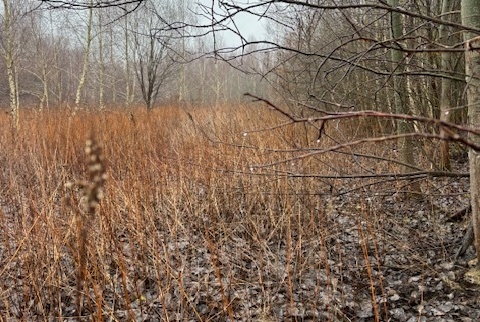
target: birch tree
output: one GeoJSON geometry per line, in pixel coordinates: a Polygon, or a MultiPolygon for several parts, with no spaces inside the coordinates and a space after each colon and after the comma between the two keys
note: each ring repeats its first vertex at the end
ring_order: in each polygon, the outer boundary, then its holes
{"type": "Polygon", "coordinates": [[[8,0],[3,0],[3,5],[4,13],[3,20],[4,30],[4,34],[3,53],[6,66],[9,87],[9,91],[10,111],[14,128],[19,128],[19,112],[18,89],[17,72],[14,59],[14,35],[12,23],[12,12],[10,4],[8,0]]]}
{"type": "Polygon", "coordinates": [[[76,91],[75,100],[75,109],[76,111],[79,107],[81,100],[82,89],[83,89],[86,79],[87,72],[89,63],[90,48],[91,46],[92,34],[93,8],[93,0],[90,0],[90,7],[88,11],[88,18],[86,36],[85,50],[84,55],[82,69],[80,77],[78,83],[76,91]]]}
{"type": "Polygon", "coordinates": [[[104,53],[103,36],[103,28],[102,23],[103,25],[102,16],[102,12],[99,10],[97,14],[99,31],[98,32],[98,51],[99,59],[99,105],[100,109],[105,109],[104,92],[104,56],[103,51],[104,53]]]}
{"type": "Polygon", "coordinates": [[[130,44],[128,16],[124,16],[124,40],[125,48],[124,46],[125,62],[125,85],[126,83],[125,90],[125,107],[128,108],[133,100],[133,86],[131,80],[131,75],[130,52],[130,44]]]}

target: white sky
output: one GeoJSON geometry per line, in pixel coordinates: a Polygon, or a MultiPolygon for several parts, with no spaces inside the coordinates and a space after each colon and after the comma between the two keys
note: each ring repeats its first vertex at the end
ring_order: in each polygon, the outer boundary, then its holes
{"type": "MultiPolygon", "coordinates": [[[[234,16],[235,23],[243,37],[249,40],[263,40],[266,36],[266,32],[264,24],[262,20],[259,21],[258,17],[254,15],[246,13],[241,13],[234,16]]],[[[224,33],[222,36],[224,41],[227,46],[239,45],[240,43],[239,37],[233,33],[231,34],[224,33]]],[[[188,4],[188,2],[193,1],[198,7],[198,3],[200,3],[207,6],[211,6],[213,0],[186,0],[188,4]]],[[[244,0],[242,1],[235,1],[240,5],[244,4],[249,1],[244,0]]],[[[215,10],[218,11],[220,10],[217,5],[217,0],[215,0],[215,10]]],[[[191,9],[196,10],[191,7],[191,9]]],[[[231,27],[233,28],[233,24],[231,27]]]]}

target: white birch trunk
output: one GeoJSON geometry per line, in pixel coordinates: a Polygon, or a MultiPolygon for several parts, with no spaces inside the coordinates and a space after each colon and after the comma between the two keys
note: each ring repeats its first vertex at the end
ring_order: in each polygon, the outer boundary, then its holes
{"type": "Polygon", "coordinates": [[[19,129],[19,114],[18,91],[18,84],[16,80],[16,70],[14,65],[13,52],[13,48],[12,30],[10,16],[10,10],[8,0],[3,0],[4,10],[4,17],[5,39],[6,43],[4,53],[4,57],[6,65],[8,79],[9,89],[9,95],[11,114],[12,120],[12,124],[15,129],[19,129]]]}
{"type": "Polygon", "coordinates": [[[125,97],[125,107],[127,108],[129,107],[131,102],[130,86],[130,67],[129,58],[130,60],[129,53],[129,47],[128,26],[128,22],[127,17],[129,16],[127,16],[123,19],[125,19],[125,35],[124,33],[125,39],[125,76],[126,80],[125,97]]]}
{"type": "Polygon", "coordinates": [[[99,70],[99,107],[101,110],[105,108],[104,99],[104,69],[103,48],[103,38],[102,21],[102,17],[101,10],[99,10],[98,13],[98,19],[99,31],[98,38],[99,44],[98,42],[99,48],[99,65],[100,63],[99,70]]]}
{"type": "Polygon", "coordinates": [[[92,6],[93,4],[93,0],[90,0],[90,5],[88,23],[87,28],[86,41],[86,45],[82,70],[76,92],[75,101],[75,110],[78,110],[81,100],[81,94],[85,83],[87,71],[88,69],[89,59],[91,40],[91,34],[93,15],[93,10],[92,6]]]}

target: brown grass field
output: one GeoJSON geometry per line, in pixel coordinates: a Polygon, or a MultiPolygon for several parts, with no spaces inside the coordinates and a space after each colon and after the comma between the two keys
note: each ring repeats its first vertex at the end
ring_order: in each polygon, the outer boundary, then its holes
{"type": "MultiPolygon", "coordinates": [[[[363,157],[359,154],[374,154],[383,158],[398,159],[392,143],[366,144],[334,153],[299,157],[321,146],[351,141],[369,131],[357,120],[341,126],[338,131],[332,123],[319,143],[315,129],[298,124],[274,128],[286,120],[276,112],[257,105],[212,109],[202,108],[185,110],[173,107],[158,108],[148,113],[139,108],[129,111],[81,112],[74,116],[62,111],[22,111],[20,130],[12,131],[7,114],[0,116],[0,321],[386,321],[397,303],[393,295],[406,293],[397,282],[412,276],[422,276],[412,282],[423,285],[438,267],[436,262],[448,260],[457,228],[444,225],[445,208],[459,209],[468,197],[461,187],[452,188],[453,179],[421,180],[426,200],[398,202],[399,193],[408,183],[379,178],[338,180],[310,175],[348,175],[358,173],[399,172],[399,167],[391,162],[363,157]],[[85,151],[85,141],[92,138],[101,146],[102,152],[95,152],[105,167],[107,175],[98,207],[88,208],[93,199],[85,188],[92,184],[91,165],[85,151]],[[438,195],[448,195],[446,206],[438,205],[438,195]]],[[[426,154],[419,155],[419,164],[427,169],[434,148],[425,143],[426,154]]],[[[419,306],[429,296],[421,294],[415,300],[419,306]]]]}

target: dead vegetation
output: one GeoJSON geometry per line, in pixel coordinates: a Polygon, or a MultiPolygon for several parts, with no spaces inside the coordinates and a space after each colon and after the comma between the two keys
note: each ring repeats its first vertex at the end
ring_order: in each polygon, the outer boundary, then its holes
{"type": "MultiPolygon", "coordinates": [[[[335,152],[297,158],[317,148],[355,140],[369,134],[358,121],[329,125],[320,141],[315,130],[300,124],[277,128],[284,120],[274,111],[256,106],[217,109],[197,109],[163,108],[147,113],[139,109],[131,111],[81,112],[74,116],[58,111],[37,112],[25,110],[18,133],[11,130],[7,116],[0,118],[1,180],[0,219],[0,321],[7,321],[143,321],[438,321],[473,321],[480,317],[473,286],[462,279],[465,265],[452,263],[455,249],[466,226],[465,222],[447,222],[447,218],[468,203],[467,179],[419,177],[424,195],[422,200],[404,200],[402,192],[410,181],[391,177],[347,178],[357,174],[401,173],[393,142],[362,144],[335,152]],[[87,152],[96,157],[103,170],[95,174],[83,150],[91,132],[101,149],[103,157],[90,145],[87,152]],[[103,185],[102,200],[97,189],[103,185]],[[104,165],[109,178],[103,176],[104,165]]],[[[429,170],[436,151],[435,143],[417,142],[418,165],[429,170]]],[[[457,172],[465,171],[465,164],[457,162],[457,172]]],[[[370,124],[370,128],[381,131],[381,126],[370,124]]]]}

